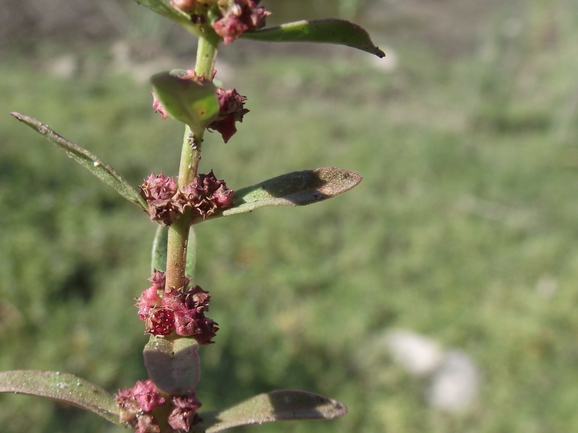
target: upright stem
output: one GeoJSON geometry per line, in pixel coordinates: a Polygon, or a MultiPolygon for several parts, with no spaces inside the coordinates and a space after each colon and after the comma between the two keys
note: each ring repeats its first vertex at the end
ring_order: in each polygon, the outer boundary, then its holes
{"type": "MultiPolygon", "coordinates": [[[[181,288],[185,275],[187,248],[190,226],[190,212],[186,212],[182,217],[169,227],[167,251],[166,280],[166,290],[181,288]]],[[[193,181],[197,174],[201,155],[201,148],[203,140],[204,128],[193,131],[186,125],[182,147],[178,178],[178,185],[180,189],[193,181]]],[[[205,36],[199,38],[195,71],[199,77],[204,75],[207,79],[212,79],[213,70],[218,44],[220,40],[217,36],[208,32],[205,36]]]]}

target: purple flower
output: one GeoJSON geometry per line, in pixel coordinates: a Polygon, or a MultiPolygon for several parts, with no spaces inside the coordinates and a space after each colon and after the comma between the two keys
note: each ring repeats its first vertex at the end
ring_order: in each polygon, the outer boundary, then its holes
{"type": "Polygon", "coordinates": [[[244,115],[250,111],[244,108],[244,103],[247,98],[236,91],[236,89],[224,89],[217,86],[217,95],[220,107],[219,113],[216,120],[213,121],[208,127],[209,129],[214,130],[220,133],[225,143],[237,132],[235,122],[242,122],[244,115]]]}
{"type": "Polygon", "coordinates": [[[222,17],[214,22],[213,28],[218,35],[223,38],[225,44],[229,44],[241,36],[244,32],[261,28],[265,26],[266,17],[270,15],[270,12],[266,11],[264,7],[258,7],[260,0],[234,0],[220,3],[220,10],[222,17]]]}
{"type": "Polygon", "coordinates": [[[175,204],[176,202],[175,197],[178,191],[177,185],[173,178],[166,176],[162,173],[156,176],[153,172],[140,186],[141,196],[146,200],[151,221],[157,221],[167,226],[172,224],[183,212],[175,204]]]}
{"type": "Polygon", "coordinates": [[[188,432],[192,426],[202,421],[197,412],[198,409],[201,405],[194,392],[183,396],[176,396],[172,398],[172,406],[174,407],[168,418],[169,425],[175,430],[188,432]]]}
{"type": "Polygon", "coordinates": [[[182,193],[196,214],[204,218],[208,217],[220,209],[225,209],[229,207],[233,204],[233,197],[234,191],[226,187],[226,183],[222,180],[217,180],[212,170],[210,173],[197,175],[192,182],[183,188],[182,193]]]}
{"type": "Polygon", "coordinates": [[[159,392],[156,388],[150,379],[145,381],[137,381],[134,387],[132,388],[134,397],[139,407],[145,412],[149,412],[165,403],[165,399],[161,396],[159,392]]]}

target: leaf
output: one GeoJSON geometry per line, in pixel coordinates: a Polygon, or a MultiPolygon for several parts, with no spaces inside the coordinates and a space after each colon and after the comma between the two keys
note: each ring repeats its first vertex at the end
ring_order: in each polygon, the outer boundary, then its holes
{"type": "Polygon", "coordinates": [[[289,173],[265,181],[256,185],[237,190],[234,195],[234,207],[224,210],[221,216],[225,216],[249,212],[264,206],[300,206],[320,202],[350,190],[361,182],[362,178],[358,173],[331,167],[289,173]]]}
{"type": "MultiPolygon", "coordinates": [[[[158,226],[153,242],[151,266],[151,275],[155,269],[165,272],[167,259],[168,226],[158,226]]],[[[187,247],[187,254],[185,275],[190,278],[194,278],[194,274],[196,261],[196,234],[191,226],[189,235],[189,239],[187,247]]]]}
{"type": "Polygon", "coordinates": [[[199,344],[192,338],[177,338],[173,340],[151,336],[143,351],[144,361],[149,377],[160,390],[166,393],[174,395],[180,395],[185,394],[194,390],[200,378],[200,360],[198,354],[198,350],[199,344]]]}
{"type": "Polygon", "coordinates": [[[179,75],[182,71],[176,70],[169,72],[165,72],[154,75],[151,80],[155,93],[169,114],[174,118],[190,126],[191,130],[197,131],[206,127],[216,118],[219,112],[219,103],[216,94],[216,87],[210,82],[206,82],[200,83],[192,79],[180,78],[179,75]]]}
{"type": "Polygon", "coordinates": [[[11,112],[12,116],[34,129],[60,149],[65,152],[68,156],[87,169],[100,180],[114,189],[123,197],[143,210],[147,213],[147,205],[145,201],[141,196],[138,190],[131,185],[118,173],[113,168],[106,164],[88,151],[67,140],[48,127],[48,126],[33,118],[16,112],[11,112]]]}
{"type": "Polygon", "coordinates": [[[181,25],[191,33],[197,36],[201,36],[201,33],[198,27],[192,23],[189,15],[171,6],[166,1],[158,0],[136,0],[136,2],[169,19],[181,25]]]}
{"type": "Polygon", "coordinates": [[[29,370],[4,371],[0,373],[0,392],[9,392],[26,394],[49,398],[76,406],[93,412],[118,425],[122,425],[119,420],[119,410],[115,402],[115,397],[99,387],[91,383],[72,375],[58,372],[48,372],[29,370]]]}
{"type": "Polygon", "coordinates": [[[194,276],[196,264],[197,254],[197,241],[196,234],[193,227],[190,227],[189,238],[187,245],[187,252],[185,272],[185,276],[192,279],[194,282],[194,276]]]}
{"type": "Polygon", "coordinates": [[[155,236],[153,242],[152,252],[151,269],[151,274],[153,274],[155,269],[161,271],[166,272],[167,253],[168,231],[168,227],[159,225],[156,231],[155,236]]]}
{"type": "Polygon", "coordinates": [[[305,20],[283,24],[279,26],[243,33],[241,37],[247,39],[269,42],[309,42],[326,43],[344,45],[365,51],[381,58],[385,56],[384,52],[374,45],[368,33],[361,27],[355,24],[345,20],[335,19],[322,19],[320,20],[305,20]]]}
{"type": "Polygon", "coordinates": [[[237,426],[268,422],[294,420],[326,420],[338,418],[346,414],[347,410],[346,406],[335,400],[311,393],[297,390],[278,390],[270,393],[257,395],[227,409],[216,411],[201,413],[202,423],[194,427],[194,431],[206,431],[206,433],[213,433],[237,426]]]}

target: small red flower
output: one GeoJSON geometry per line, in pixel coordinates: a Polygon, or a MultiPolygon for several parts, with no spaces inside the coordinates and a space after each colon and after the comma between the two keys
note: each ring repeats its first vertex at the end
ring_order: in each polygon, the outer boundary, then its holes
{"type": "Polygon", "coordinates": [[[166,176],[162,173],[158,175],[152,174],[140,186],[141,196],[146,200],[151,221],[157,221],[165,225],[170,225],[183,213],[176,207],[174,198],[178,191],[177,185],[174,179],[166,176]]]}
{"type": "Polygon", "coordinates": [[[150,282],[154,284],[159,290],[164,289],[166,280],[166,277],[165,272],[154,269],[153,274],[148,280],[150,282]]]}
{"type": "Polygon", "coordinates": [[[233,197],[234,191],[226,187],[226,183],[222,180],[217,180],[212,170],[210,173],[197,175],[192,182],[184,187],[182,193],[196,214],[205,218],[213,214],[220,209],[225,209],[229,207],[233,204],[233,197]]]}
{"type": "Polygon", "coordinates": [[[144,414],[138,416],[138,422],[137,426],[136,433],[160,433],[160,428],[156,422],[153,416],[144,414]]]}
{"type": "Polygon", "coordinates": [[[137,300],[136,306],[138,310],[139,317],[146,322],[148,316],[149,316],[151,307],[156,307],[161,306],[162,300],[158,293],[163,293],[165,284],[165,273],[154,269],[153,275],[147,280],[154,284],[143,292],[137,300]]]}
{"type": "Polygon", "coordinates": [[[134,392],[132,388],[125,389],[119,390],[115,397],[115,401],[120,410],[120,423],[127,423],[133,426],[137,423],[136,415],[140,412],[140,408],[134,397],[134,392]]]}
{"type": "Polygon", "coordinates": [[[218,117],[208,127],[208,129],[214,130],[220,133],[225,143],[237,132],[235,122],[242,122],[245,114],[249,112],[249,110],[244,108],[244,103],[247,99],[245,96],[241,95],[234,89],[224,89],[217,86],[217,95],[220,107],[218,117]]]}
{"type": "Polygon", "coordinates": [[[152,93],[153,101],[152,106],[156,113],[160,113],[162,120],[166,120],[167,119],[169,115],[168,113],[157,96],[154,92],[150,92],[152,93]]]}
{"type": "Polygon", "coordinates": [[[225,44],[229,44],[241,36],[244,32],[261,28],[265,26],[266,17],[270,15],[270,12],[266,11],[264,7],[258,7],[260,0],[233,0],[220,3],[220,9],[222,17],[213,23],[213,28],[218,35],[223,38],[225,44]]]}
{"type": "Polygon", "coordinates": [[[185,295],[180,291],[175,289],[170,292],[163,295],[162,302],[162,306],[171,310],[176,311],[183,310],[187,308],[185,302],[185,295]]]}
{"type": "Polygon", "coordinates": [[[161,335],[164,336],[168,335],[174,330],[175,324],[175,316],[173,310],[163,307],[151,307],[145,321],[146,329],[146,333],[148,333],[157,336],[161,335]]]}
{"type": "Polygon", "coordinates": [[[169,425],[175,430],[188,432],[192,426],[202,421],[196,411],[201,407],[201,403],[197,398],[195,392],[183,396],[174,396],[172,399],[172,406],[174,407],[168,418],[169,425]]]}
{"type": "Polygon", "coordinates": [[[150,379],[145,381],[137,381],[134,387],[132,388],[134,397],[139,407],[145,412],[149,412],[165,403],[165,399],[161,395],[151,380],[150,379]]]}
{"type": "Polygon", "coordinates": [[[120,409],[120,423],[126,423],[136,429],[136,433],[156,433],[160,432],[159,427],[153,417],[147,413],[164,404],[165,400],[156,388],[151,380],[145,381],[137,381],[134,387],[120,390],[115,397],[116,404],[120,409]]]}

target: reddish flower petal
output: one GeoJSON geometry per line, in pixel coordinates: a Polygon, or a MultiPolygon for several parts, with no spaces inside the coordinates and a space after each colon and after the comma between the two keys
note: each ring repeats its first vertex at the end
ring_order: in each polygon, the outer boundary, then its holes
{"type": "Polygon", "coordinates": [[[161,115],[162,120],[166,120],[167,119],[169,115],[168,113],[154,92],[152,92],[153,99],[153,103],[152,105],[155,111],[161,115]]]}
{"type": "Polygon", "coordinates": [[[165,399],[161,396],[159,392],[156,388],[151,380],[145,381],[138,381],[133,388],[134,397],[139,407],[145,412],[150,412],[155,408],[165,403],[165,399]]]}
{"type": "Polygon", "coordinates": [[[200,401],[196,397],[196,393],[192,393],[185,396],[179,396],[173,397],[172,402],[174,408],[171,412],[168,418],[169,425],[176,430],[188,432],[192,426],[201,422],[201,419],[196,412],[201,405],[200,401]]]}
{"type": "Polygon", "coordinates": [[[162,335],[169,335],[174,330],[175,322],[174,312],[172,310],[162,307],[152,307],[148,316],[145,321],[147,333],[157,336],[162,335]]]}

